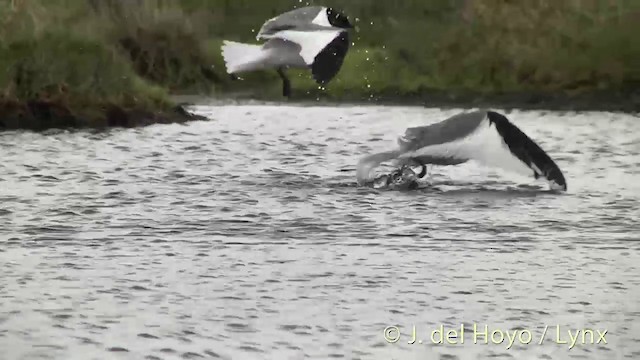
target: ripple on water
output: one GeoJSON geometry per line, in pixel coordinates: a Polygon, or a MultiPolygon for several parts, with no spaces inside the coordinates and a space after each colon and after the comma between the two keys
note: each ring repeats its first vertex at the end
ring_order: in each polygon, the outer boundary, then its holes
{"type": "Polygon", "coordinates": [[[101,132],[61,131],[43,135],[26,132],[0,132],[3,161],[0,170],[0,343],[9,358],[77,359],[110,358],[178,359],[428,358],[443,359],[536,358],[636,358],[640,352],[639,268],[640,124],[630,115],[593,113],[513,112],[508,116],[556,159],[568,179],[570,192],[561,195],[546,190],[546,186],[471,163],[449,168],[433,168],[429,180],[416,192],[381,191],[355,187],[354,167],[360,155],[390,149],[406,127],[438,121],[458,111],[416,108],[346,106],[334,107],[253,105],[200,107],[196,109],[216,120],[101,132]],[[558,324],[567,329],[609,328],[608,344],[584,345],[571,350],[549,341],[537,346],[518,344],[507,350],[503,345],[440,345],[429,342],[430,332],[441,325],[473,333],[474,324],[493,328],[529,330],[539,337],[545,325],[558,324]],[[403,338],[395,344],[384,340],[381,331],[395,323],[403,338]],[[424,344],[406,344],[413,325],[424,344]]]}

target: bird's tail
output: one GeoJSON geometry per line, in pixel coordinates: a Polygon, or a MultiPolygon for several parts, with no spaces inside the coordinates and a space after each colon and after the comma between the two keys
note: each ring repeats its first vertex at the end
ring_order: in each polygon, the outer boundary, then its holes
{"type": "Polygon", "coordinates": [[[266,58],[266,54],[263,50],[261,45],[254,45],[224,40],[221,49],[227,71],[230,74],[261,69],[264,65],[264,61],[266,58]]]}

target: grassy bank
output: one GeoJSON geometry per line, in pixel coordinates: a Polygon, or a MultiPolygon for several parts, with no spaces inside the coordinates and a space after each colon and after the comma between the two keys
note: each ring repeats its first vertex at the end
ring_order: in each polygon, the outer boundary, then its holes
{"type": "MultiPolygon", "coordinates": [[[[634,38],[640,15],[640,2],[633,0],[535,0],[527,2],[500,0],[440,0],[420,1],[329,0],[308,2],[341,7],[359,27],[342,70],[326,89],[319,89],[307,72],[291,71],[295,98],[307,100],[321,98],[336,101],[381,101],[423,103],[428,105],[453,104],[511,103],[525,107],[532,104],[544,107],[613,108],[640,111],[640,42],[634,38]]],[[[189,120],[169,99],[168,94],[209,94],[215,96],[244,96],[266,99],[280,99],[281,84],[275,72],[260,72],[243,75],[241,81],[232,81],[225,73],[220,53],[221,39],[255,42],[255,33],[265,20],[301,4],[296,0],[55,0],[0,0],[0,128],[43,128],[55,126],[88,126],[92,127],[189,120]]]]}
{"type": "MultiPolygon", "coordinates": [[[[352,48],[340,73],[329,86],[327,91],[319,91],[306,73],[300,73],[294,85],[310,98],[318,96],[339,100],[378,100],[434,103],[505,102],[555,106],[575,104],[579,107],[598,107],[598,99],[616,106],[639,109],[640,100],[640,42],[635,39],[634,31],[640,18],[640,2],[629,0],[575,0],[571,1],[537,0],[530,1],[480,0],[395,1],[381,2],[358,0],[344,2],[328,0],[320,3],[339,6],[355,19],[358,28],[352,48]]],[[[212,2],[225,5],[225,15],[211,36],[251,42],[254,33],[246,29],[257,29],[264,19],[290,7],[291,1],[273,1],[256,8],[256,1],[231,0],[212,2]]],[[[270,92],[277,94],[279,82],[272,74],[270,92]]],[[[248,76],[244,89],[261,85],[248,76]]],[[[192,0],[194,9],[211,2],[192,0]]]]}
{"type": "MultiPolygon", "coordinates": [[[[144,62],[168,61],[170,56],[162,50],[181,51],[173,44],[156,46],[158,54],[146,53],[138,58],[132,56],[134,49],[127,48],[131,36],[136,36],[135,44],[153,43],[160,39],[144,38],[155,35],[152,28],[146,33],[134,26],[134,17],[123,17],[105,10],[115,10],[117,6],[102,8],[107,2],[94,6],[88,1],[55,1],[0,0],[0,129],[30,128],[35,130],[56,127],[91,127],[134,126],[160,122],[179,122],[195,119],[170,101],[168,79],[181,86],[190,86],[203,81],[201,75],[187,79],[186,75],[169,73],[173,65],[168,63],[163,74],[160,64],[151,64],[145,73],[144,62]]],[[[131,14],[152,14],[152,9],[136,9],[130,7],[131,14]]],[[[185,63],[178,66],[180,70],[188,69],[193,65],[185,63]]],[[[153,23],[162,27],[154,13],[153,23]]],[[[191,62],[206,63],[201,58],[191,62]]],[[[162,34],[171,29],[163,29],[162,34]]],[[[187,39],[195,38],[188,34],[187,39]]]]}

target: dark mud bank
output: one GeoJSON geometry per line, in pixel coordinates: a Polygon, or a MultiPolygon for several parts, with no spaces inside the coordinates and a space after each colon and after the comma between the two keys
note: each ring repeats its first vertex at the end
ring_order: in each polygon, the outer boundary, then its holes
{"type": "Polygon", "coordinates": [[[158,110],[152,110],[136,107],[125,107],[113,104],[105,104],[89,106],[80,110],[76,110],[60,102],[48,100],[31,100],[26,102],[11,100],[0,100],[0,131],[22,129],[26,130],[41,131],[49,129],[62,129],[73,128],[77,129],[88,128],[95,129],[117,127],[136,127],[156,124],[181,123],[194,120],[203,120],[207,118],[187,112],[181,104],[168,109],[158,110]]]}

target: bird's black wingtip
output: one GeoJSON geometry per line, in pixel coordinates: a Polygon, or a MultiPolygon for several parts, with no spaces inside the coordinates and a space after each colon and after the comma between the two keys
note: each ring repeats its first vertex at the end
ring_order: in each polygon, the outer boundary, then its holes
{"type": "Polygon", "coordinates": [[[515,125],[509,121],[506,116],[495,111],[487,110],[487,116],[490,122],[495,125],[496,129],[511,152],[516,157],[534,171],[534,178],[537,179],[542,176],[548,181],[553,189],[567,191],[567,184],[563,173],[555,162],[535,141],[530,138],[515,125]]]}

